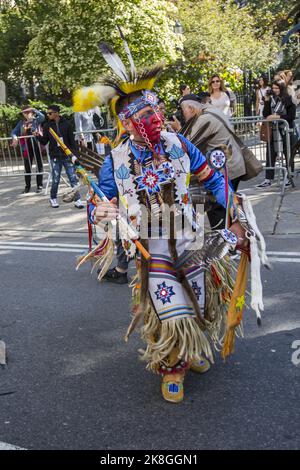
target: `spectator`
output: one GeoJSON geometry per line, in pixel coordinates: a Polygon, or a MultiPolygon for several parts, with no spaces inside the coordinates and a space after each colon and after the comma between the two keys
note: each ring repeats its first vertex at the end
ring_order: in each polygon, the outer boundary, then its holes
{"type": "MultiPolygon", "coordinates": [[[[296,113],[296,107],[292,100],[291,96],[287,92],[286,88],[282,81],[273,81],[271,93],[267,93],[264,98],[265,103],[262,115],[270,121],[275,121],[278,119],[283,119],[287,121],[289,125],[289,128],[292,128],[296,113]]],[[[267,146],[266,166],[274,167],[277,154],[278,154],[278,136],[283,142],[283,152],[286,159],[287,155],[287,143],[283,133],[283,128],[281,124],[273,124],[271,128],[271,139],[267,146]]],[[[261,188],[265,188],[271,186],[271,182],[274,178],[274,169],[266,169],[265,180],[256,187],[261,188]]],[[[290,180],[286,182],[286,186],[291,186],[291,182],[290,180]]],[[[294,171],[294,163],[292,162],[292,171],[294,171]]]]}
{"type": "Polygon", "coordinates": [[[182,110],[186,123],[183,129],[188,129],[185,135],[188,139],[193,139],[197,134],[197,139],[194,143],[201,152],[205,154],[209,151],[224,145],[231,147],[232,156],[227,163],[228,173],[235,191],[237,190],[240,179],[246,172],[244,161],[240,148],[228,130],[232,127],[230,122],[219,109],[206,101],[206,96],[203,100],[199,100],[198,96],[192,94],[185,96],[181,103],[182,110]]]}
{"type": "Polygon", "coordinates": [[[274,76],[273,81],[281,82],[285,87],[286,85],[286,76],[284,72],[282,71],[278,71],[274,76]]]}
{"type": "Polygon", "coordinates": [[[258,80],[258,87],[256,91],[256,115],[261,116],[263,116],[264,100],[267,90],[270,90],[267,79],[265,76],[261,76],[258,80]]]}
{"type": "Polygon", "coordinates": [[[165,119],[166,107],[165,103],[163,99],[159,99],[158,102],[158,107],[161,114],[163,118],[164,119],[165,119]]]}
{"type": "Polygon", "coordinates": [[[203,103],[207,103],[211,104],[210,92],[209,94],[209,92],[205,92],[201,91],[198,93],[199,101],[203,103]]]}
{"type": "Polygon", "coordinates": [[[81,145],[89,148],[93,150],[94,135],[96,135],[91,131],[96,131],[96,127],[94,121],[94,116],[102,117],[101,115],[99,107],[95,107],[85,112],[74,112],[75,128],[76,132],[75,139],[81,145]]]}
{"type": "MultiPolygon", "coordinates": [[[[228,146],[231,150],[232,155],[227,164],[228,171],[232,186],[236,192],[240,179],[246,172],[245,166],[241,150],[231,134],[228,130],[231,126],[227,117],[219,110],[207,102],[207,96],[203,96],[202,101],[197,95],[191,94],[185,96],[181,103],[182,112],[185,118],[186,122],[182,129],[177,128],[176,130],[183,134],[187,138],[204,154],[213,149],[223,147],[224,145],[228,146]]],[[[212,207],[206,211],[212,229],[220,229],[225,227],[225,209],[219,203],[214,203],[212,207]]]]}
{"type": "Polygon", "coordinates": [[[43,188],[43,165],[41,151],[35,136],[33,138],[33,132],[35,133],[39,132],[41,124],[45,119],[44,115],[39,111],[27,105],[28,106],[23,106],[22,111],[23,119],[19,121],[11,133],[13,147],[17,147],[19,142],[24,163],[25,175],[25,188],[22,193],[25,194],[29,192],[31,188],[31,176],[33,163],[36,163],[37,169],[39,174],[36,175],[37,193],[41,192],[43,188]]]}
{"type": "MultiPolygon", "coordinates": [[[[75,147],[75,143],[72,126],[64,117],[60,116],[60,108],[56,104],[48,107],[47,115],[48,117],[48,122],[44,125],[43,132],[43,136],[39,136],[38,139],[43,145],[47,145],[49,142],[49,150],[52,173],[52,182],[50,198],[50,205],[54,208],[58,208],[57,195],[61,174],[63,165],[72,188],[75,187],[78,183],[74,168],[70,158],[66,156],[61,148],[48,130],[51,128],[61,137],[67,147],[74,153],[76,153],[75,147]]],[[[82,209],[84,206],[77,191],[74,197],[75,203],[75,207],[82,209]]]]}
{"type": "Polygon", "coordinates": [[[291,96],[293,102],[297,107],[300,103],[300,98],[299,91],[297,94],[293,84],[293,72],[290,70],[285,70],[283,73],[285,74],[286,80],[285,82],[288,94],[291,96]]]}
{"type": "Polygon", "coordinates": [[[179,88],[180,93],[180,97],[178,101],[178,103],[179,105],[181,101],[184,96],[190,94],[191,92],[190,87],[186,84],[181,84],[179,88]]]}
{"type": "Polygon", "coordinates": [[[211,104],[216,108],[223,112],[226,116],[230,117],[234,114],[236,107],[236,98],[233,92],[226,89],[223,81],[219,75],[215,74],[209,80],[208,87],[208,91],[210,94],[211,104]]]}

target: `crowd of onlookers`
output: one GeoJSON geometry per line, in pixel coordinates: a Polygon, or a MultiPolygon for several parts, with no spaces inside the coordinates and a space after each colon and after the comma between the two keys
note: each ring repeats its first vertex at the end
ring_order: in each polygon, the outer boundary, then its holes
{"type": "MultiPolygon", "coordinates": [[[[286,126],[283,120],[288,123],[290,140],[290,148],[292,149],[294,144],[300,137],[295,121],[297,107],[300,106],[300,91],[293,85],[293,74],[291,70],[278,71],[274,76],[270,85],[266,76],[262,75],[257,81],[255,107],[256,115],[263,118],[271,123],[264,123],[261,130],[265,129],[267,124],[267,132],[261,132],[262,139],[267,143],[266,148],[266,167],[272,167],[266,169],[265,180],[256,187],[260,188],[265,188],[271,186],[274,175],[274,168],[277,157],[282,154],[287,158],[287,151],[286,126]]],[[[217,110],[227,118],[234,117],[237,107],[237,100],[235,95],[232,90],[225,86],[224,82],[220,76],[216,74],[209,79],[207,91],[198,93],[196,95],[201,103],[209,103],[211,112],[213,108],[215,114],[217,110]]],[[[168,123],[171,128],[178,132],[181,128],[180,115],[177,111],[172,118],[172,122],[168,123]]],[[[192,94],[191,93],[190,87],[185,84],[180,86],[180,97],[178,101],[180,108],[185,96],[192,94]]],[[[292,173],[294,172],[294,156],[291,152],[290,168],[292,173]]],[[[290,178],[286,181],[286,187],[292,186],[292,182],[290,178]]],[[[230,136],[227,130],[227,137],[231,137],[230,136]]],[[[226,125],[230,126],[229,120],[226,125]]]]}
{"type": "MultiPolygon", "coordinates": [[[[63,167],[64,167],[71,186],[76,186],[78,182],[73,165],[53,138],[49,131],[50,126],[61,136],[65,144],[75,153],[80,145],[98,151],[99,136],[96,132],[103,122],[99,108],[95,108],[88,111],[74,114],[75,132],[72,124],[60,114],[60,108],[56,104],[48,107],[46,118],[43,113],[29,106],[23,106],[21,119],[11,133],[13,147],[19,146],[24,160],[25,178],[25,187],[23,193],[28,193],[31,189],[31,183],[32,163],[36,164],[37,171],[36,182],[36,192],[41,192],[43,188],[43,165],[40,147],[49,144],[48,148],[52,173],[52,181],[50,203],[53,208],[59,207],[57,193],[63,167]]],[[[240,150],[234,138],[231,134],[233,128],[229,118],[234,117],[237,107],[237,100],[233,91],[225,85],[220,75],[214,74],[208,81],[207,91],[191,93],[189,85],[183,83],[180,87],[180,95],[177,101],[177,111],[170,116],[166,116],[166,105],[163,99],[159,100],[159,108],[165,120],[165,129],[174,132],[179,132],[187,121],[196,116],[197,120],[197,144],[204,153],[215,147],[230,142],[232,153],[229,165],[230,176],[236,188],[245,170],[240,150]]],[[[296,112],[296,108],[300,103],[300,92],[293,85],[293,75],[291,70],[276,72],[270,85],[265,75],[261,76],[257,81],[255,108],[256,114],[271,122],[275,122],[279,119],[287,121],[290,129],[293,129],[296,112]]],[[[286,154],[286,141],[283,137],[284,128],[281,121],[276,126],[270,123],[267,143],[266,166],[272,168],[266,170],[266,179],[257,187],[264,188],[270,186],[274,177],[274,165],[279,152],[286,154]]],[[[75,207],[83,208],[79,193],[75,193],[74,199],[75,207]]],[[[291,143],[297,138],[296,132],[291,133],[291,143]]],[[[291,161],[292,171],[294,171],[294,162],[291,161]]],[[[292,184],[288,180],[287,185],[292,184]]]]}
{"type": "MultiPolygon", "coordinates": [[[[13,147],[19,146],[21,151],[24,162],[25,176],[25,187],[23,191],[24,194],[29,193],[31,189],[31,182],[32,164],[36,163],[37,169],[36,182],[37,186],[36,191],[38,193],[42,192],[43,186],[43,171],[42,152],[41,147],[48,145],[52,176],[52,181],[50,197],[50,204],[52,208],[58,208],[59,204],[57,198],[57,194],[61,176],[63,166],[69,181],[72,188],[78,185],[78,180],[71,159],[66,156],[49,131],[50,127],[58,134],[69,149],[76,155],[79,147],[80,146],[93,148],[97,145],[96,140],[99,139],[99,134],[95,132],[99,126],[99,123],[102,118],[99,108],[92,109],[86,112],[75,113],[74,117],[75,123],[75,134],[73,126],[70,121],[63,117],[60,113],[60,107],[56,105],[49,106],[46,114],[47,121],[43,113],[29,106],[24,106],[21,111],[22,113],[22,118],[13,129],[11,134],[13,147]]],[[[74,192],[74,204],[76,208],[84,208],[79,192],[74,192]]]]}

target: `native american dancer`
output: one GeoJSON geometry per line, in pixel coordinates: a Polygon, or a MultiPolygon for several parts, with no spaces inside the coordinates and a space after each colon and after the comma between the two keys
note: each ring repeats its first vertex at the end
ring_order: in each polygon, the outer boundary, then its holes
{"type": "Polygon", "coordinates": [[[180,402],[183,398],[183,381],[188,368],[199,373],[208,370],[213,359],[212,345],[221,350],[224,358],[233,350],[236,330],[241,324],[247,280],[247,265],[251,257],[252,305],[260,320],[260,312],[263,308],[260,275],[260,261],[266,262],[264,241],[257,227],[251,206],[244,195],[233,195],[229,184],[220,173],[212,170],[203,154],[183,136],[162,131],[162,119],[157,104],[157,97],[151,90],[158,75],[162,71],[159,65],[139,73],[135,68],[127,43],[125,47],[132,68],[128,73],[119,56],[106,43],[100,43],[101,52],[115,74],[100,78],[99,84],[76,91],[74,98],[74,110],[80,112],[106,103],[117,120],[119,137],[124,137],[105,159],[99,174],[100,200],[94,198],[89,207],[90,221],[103,229],[102,241],[82,262],[93,255],[101,267],[99,278],[103,276],[111,261],[113,244],[108,241],[112,220],[127,221],[135,227],[128,232],[124,223],[119,224],[120,237],[128,257],[136,257],[137,274],[133,289],[133,318],[126,335],[126,339],[139,322],[143,323],[141,331],[147,347],[142,352],[142,359],[147,362],[147,368],[162,375],[162,396],[170,402],[180,402]],[[213,194],[218,202],[227,208],[229,229],[204,234],[204,246],[194,245],[203,235],[190,199],[189,184],[191,174],[196,175],[200,183],[213,194]],[[232,262],[227,254],[229,249],[236,246],[242,250],[241,259],[235,279],[230,268],[232,262]],[[143,255],[137,249],[137,240],[144,247],[143,255]],[[185,219],[184,231],[178,222],[185,219]]]}

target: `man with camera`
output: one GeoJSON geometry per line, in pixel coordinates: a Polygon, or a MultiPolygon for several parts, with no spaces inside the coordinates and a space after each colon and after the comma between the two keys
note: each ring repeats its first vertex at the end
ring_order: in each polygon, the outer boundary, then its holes
{"type": "MultiPolygon", "coordinates": [[[[230,155],[227,161],[228,172],[232,187],[236,191],[241,178],[246,172],[244,160],[240,148],[232,136],[231,124],[227,117],[221,112],[216,109],[210,104],[209,96],[206,92],[199,95],[191,94],[184,96],[180,102],[180,106],[185,124],[183,126],[174,115],[173,120],[169,122],[175,132],[179,132],[191,141],[202,153],[206,154],[211,150],[226,146],[230,151],[230,155]]],[[[212,229],[220,229],[225,227],[225,209],[217,203],[214,203],[207,213],[209,220],[212,229]]]]}

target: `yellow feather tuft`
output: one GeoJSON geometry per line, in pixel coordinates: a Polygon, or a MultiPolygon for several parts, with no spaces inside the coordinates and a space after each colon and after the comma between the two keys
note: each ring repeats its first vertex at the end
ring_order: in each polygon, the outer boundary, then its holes
{"type": "Polygon", "coordinates": [[[74,112],[77,112],[86,111],[92,108],[93,108],[99,104],[99,97],[98,95],[92,87],[90,88],[86,87],[86,88],[79,89],[74,92],[73,99],[73,106],[74,112]]]}
{"type": "Polygon", "coordinates": [[[151,77],[153,78],[138,81],[137,83],[130,83],[124,82],[119,85],[120,89],[125,93],[127,94],[146,89],[152,89],[155,83],[156,77],[151,77]]]}

